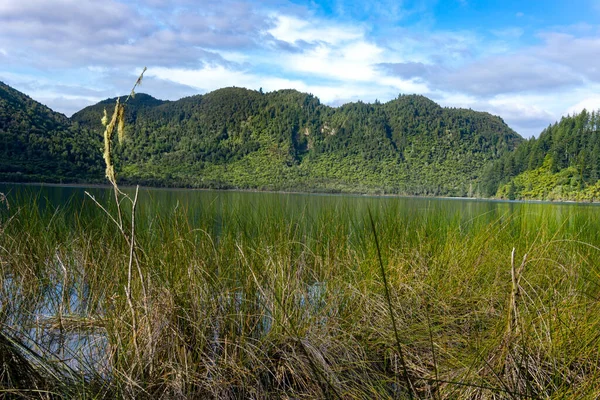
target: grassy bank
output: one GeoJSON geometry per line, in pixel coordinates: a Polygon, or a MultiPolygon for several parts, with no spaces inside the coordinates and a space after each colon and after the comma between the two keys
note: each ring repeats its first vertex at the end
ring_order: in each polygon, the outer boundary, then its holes
{"type": "MultiPolygon", "coordinates": [[[[597,398],[599,392],[600,260],[597,219],[590,213],[556,214],[541,206],[534,212],[526,207],[468,218],[433,207],[418,214],[390,202],[372,204],[373,228],[366,209],[347,206],[293,209],[283,200],[220,208],[215,202],[191,209],[180,203],[168,209],[145,198],[140,202],[136,220],[135,259],[131,259],[131,242],[91,200],[69,202],[58,209],[33,196],[19,199],[10,197],[0,205],[0,249],[1,287],[0,385],[2,393],[18,397],[81,398],[465,398],[597,398]],[[388,303],[382,271],[390,291],[388,303]],[[377,232],[380,254],[373,233],[377,232]]],[[[96,199],[114,212],[114,202],[109,195],[96,199]]],[[[124,209],[124,226],[130,226],[131,210],[124,209]]]]}

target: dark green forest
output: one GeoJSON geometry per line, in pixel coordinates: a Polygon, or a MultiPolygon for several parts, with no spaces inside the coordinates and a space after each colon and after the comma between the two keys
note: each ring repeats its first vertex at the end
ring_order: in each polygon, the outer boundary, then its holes
{"type": "MultiPolygon", "coordinates": [[[[402,95],[386,103],[351,103],[338,107],[325,106],[314,96],[293,90],[281,90],[267,93],[239,88],[224,88],[207,94],[188,97],[175,101],[162,101],[140,92],[126,104],[125,141],[114,146],[118,178],[121,183],[153,186],[398,194],[419,195],[557,199],[573,197],[572,193],[590,191],[600,176],[600,140],[598,136],[599,114],[585,112],[562,120],[544,130],[538,139],[524,140],[497,116],[465,109],[444,108],[421,95],[402,95]],[[557,175],[560,188],[537,188],[541,170],[546,175],[557,175]]],[[[0,82],[0,181],[103,182],[102,139],[103,126],[100,121],[106,108],[110,116],[116,99],[108,99],[76,113],[69,119],[0,82]]]]}
{"type": "MultiPolygon", "coordinates": [[[[282,90],[265,94],[240,88],[226,88],[204,95],[193,96],[173,102],[162,102],[141,93],[127,107],[126,141],[115,150],[121,180],[127,183],[141,183],[145,185],[252,189],[384,193],[463,196],[475,193],[479,177],[485,164],[514,148],[523,140],[498,117],[470,110],[443,108],[422,96],[403,96],[384,104],[349,103],[338,108],[322,105],[317,97],[292,90],[282,90]]],[[[109,108],[117,99],[110,99],[74,114],[71,120],[98,132],[103,131],[100,122],[105,106],[109,108]]]]}
{"type": "Polygon", "coordinates": [[[566,200],[592,201],[600,199],[600,187],[598,183],[600,176],[600,113],[583,110],[580,114],[565,117],[544,129],[538,137],[525,141],[512,152],[507,152],[489,165],[482,177],[484,196],[512,199],[566,200]]]}
{"type": "Polygon", "coordinates": [[[31,181],[40,182],[99,182],[103,174],[101,151],[102,146],[101,135],[70,120],[65,116],[55,112],[19,92],[0,82],[0,180],[23,182],[31,181]]]}

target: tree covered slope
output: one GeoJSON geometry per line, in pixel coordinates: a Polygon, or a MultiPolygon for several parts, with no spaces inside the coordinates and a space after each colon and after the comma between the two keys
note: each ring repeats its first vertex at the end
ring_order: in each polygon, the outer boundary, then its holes
{"type": "MultiPolygon", "coordinates": [[[[198,95],[174,101],[162,101],[145,94],[137,95],[126,104],[125,141],[114,144],[117,172],[120,182],[164,186],[384,193],[466,196],[482,193],[481,175],[487,166],[515,149],[523,140],[498,117],[470,110],[445,108],[422,96],[404,95],[384,104],[349,103],[337,108],[324,105],[314,96],[292,90],[283,90],[267,93],[239,88],[225,88],[203,95],[198,95]]],[[[95,182],[104,179],[101,152],[103,127],[100,122],[105,109],[111,114],[116,99],[108,99],[78,112],[68,119],[4,84],[0,84],[0,179],[14,181],[95,182]]]]}
{"type": "Polygon", "coordinates": [[[584,111],[579,114],[562,118],[560,122],[555,123],[544,130],[539,137],[526,141],[513,152],[507,153],[490,165],[482,178],[485,183],[484,195],[510,199],[567,200],[588,201],[600,201],[600,113],[584,111]]]}
{"type": "MultiPolygon", "coordinates": [[[[129,100],[126,107],[126,137],[123,143],[115,143],[118,176],[121,182],[161,186],[197,187],[465,196],[469,195],[511,199],[578,200],[597,201],[600,197],[600,112],[586,112],[566,117],[545,129],[537,139],[524,140],[507,126],[501,118],[486,113],[463,109],[444,108],[423,96],[405,95],[383,104],[350,103],[336,108],[324,105],[314,96],[292,90],[283,90],[267,93],[238,88],[224,88],[213,92],[172,101],[163,101],[141,93],[129,100]]],[[[108,99],[79,111],[69,119],[0,82],[0,181],[103,182],[102,139],[103,128],[100,122],[105,108],[111,113],[116,99],[108,99]]]]}
{"type": "Polygon", "coordinates": [[[102,179],[101,136],[70,121],[67,117],[53,111],[23,94],[0,82],[0,180],[9,181],[90,182],[102,179]]]}
{"type": "MultiPolygon", "coordinates": [[[[477,193],[481,173],[486,164],[516,147],[523,140],[498,117],[470,110],[443,108],[422,96],[403,96],[384,104],[350,103],[337,108],[322,105],[316,97],[292,90],[282,90],[265,94],[240,88],[225,88],[203,95],[193,96],[173,102],[161,102],[146,95],[139,95],[127,107],[126,141],[116,149],[121,180],[129,182],[174,186],[244,188],[286,190],[372,192],[436,195],[464,195],[477,193]]],[[[97,132],[103,131],[99,121],[106,105],[109,112],[115,99],[110,99],[74,114],[72,120],[97,132]]]]}

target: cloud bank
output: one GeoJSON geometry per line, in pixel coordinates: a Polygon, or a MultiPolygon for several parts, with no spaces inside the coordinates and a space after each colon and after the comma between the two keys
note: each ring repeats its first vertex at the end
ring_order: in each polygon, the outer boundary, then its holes
{"type": "MultiPolygon", "coordinates": [[[[421,93],[447,106],[466,107],[498,114],[523,136],[535,135],[562,115],[600,106],[600,28],[587,22],[558,25],[541,24],[529,17],[531,12],[507,10],[508,19],[488,29],[480,26],[451,26],[443,17],[439,4],[431,1],[366,3],[333,1],[320,4],[271,0],[260,2],[243,0],[203,1],[150,1],[4,0],[0,5],[0,79],[55,109],[68,115],[89,104],[126,92],[143,65],[149,67],[143,90],[158,98],[172,99],[229,86],[239,86],[270,91],[285,88],[293,88],[315,94],[325,103],[337,105],[350,101],[387,101],[402,93],[421,93]]],[[[457,2],[454,7],[464,13],[470,6],[469,2],[457,2]]]]}

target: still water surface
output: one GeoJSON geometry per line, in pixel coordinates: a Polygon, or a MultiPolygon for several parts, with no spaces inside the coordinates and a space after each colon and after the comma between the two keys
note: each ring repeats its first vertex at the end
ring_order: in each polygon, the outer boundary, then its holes
{"type": "MultiPolygon", "coordinates": [[[[287,219],[308,224],[323,213],[344,215],[361,220],[370,210],[374,215],[383,210],[399,216],[426,219],[428,215],[443,215],[448,219],[493,221],[504,216],[519,213],[551,219],[557,222],[569,225],[597,216],[600,211],[599,204],[578,203],[526,202],[471,199],[344,195],[257,192],[173,189],[139,188],[138,214],[142,220],[158,216],[166,216],[179,209],[184,210],[193,223],[210,213],[217,224],[222,224],[229,218],[243,216],[247,218],[258,217],[268,214],[283,215],[287,219]]],[[[102,204],[113,203],[113,193],[110,187],[97,187],[0,184],[0,192],[5,194],[11,206],[36,202],[41,209],[73,207],[79,211],[83,210],[93,213],[101,213],[100,209],[92,202],[86,192],[93,196],[102,204]]],[[[123,190],[133,197],[134,189],[128,188],[123,190]]]]}

